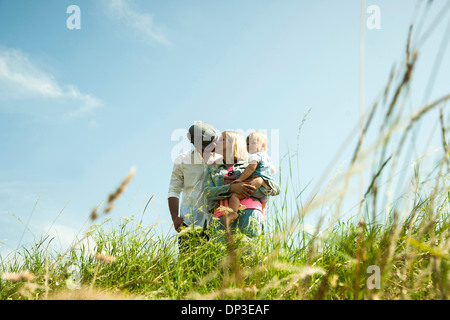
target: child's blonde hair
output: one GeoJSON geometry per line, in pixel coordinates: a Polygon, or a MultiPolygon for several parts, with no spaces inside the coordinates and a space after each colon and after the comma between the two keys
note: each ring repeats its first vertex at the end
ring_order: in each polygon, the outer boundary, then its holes
{"type": "Polygon", "coordinates": [[[259,142],[261,143],[261,152],[266,152],[267,150],[268,140],[267,135],[260,131],[255,130],[257,131],[253,131],[248,135],[247,139],[247,143],[254,139],[259,142]]]}
{"type": "Polygon", "coordinates": [[[231,144],[227,144],[227,153],[230,152],[230,155],[234,157],[235,160],[240,161],[246,161],[248,158],[248,153],[247,151],[245,139],[240,133],[232,131],[226,131],[222,133],[225,135],[227,143],[229,140],[231,144]]]}

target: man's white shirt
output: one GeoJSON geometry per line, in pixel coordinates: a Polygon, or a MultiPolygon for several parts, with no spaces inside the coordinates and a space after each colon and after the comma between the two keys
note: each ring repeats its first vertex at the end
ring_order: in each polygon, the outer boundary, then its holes
{"type": "Polygon", "coordinates": [[[205,175],[208,165],[214,164],[223,157],[216,153],[212,153],[206,163],[200,153],[195,149],[181,153],[175,160],[169,186],[168,198],[175,197],[179,199],[182,194],[180,202],[179,215],[184,221],[186,225],[193,225],[203,227],[210,216],[205,210],[205,198],[203,192],[203,184],[205,175]]]}

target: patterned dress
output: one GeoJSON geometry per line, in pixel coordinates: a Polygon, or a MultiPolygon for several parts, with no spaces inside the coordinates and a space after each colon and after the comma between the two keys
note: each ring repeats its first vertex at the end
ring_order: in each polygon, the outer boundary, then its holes
{"type": "MultiPolygon", "coordinates": [[[[212,223],[212,219],[215,208],[219,205],[221,200],[228,199],[231,195],[229,183],[235,179],[239,178],[242,173],[248,164],[248,161],[240,161],[233,165],[232,171],[234,172],[234,177],[228,175],[229,170],[227,165],[223,163],[209,166],[206,172],[203,187],[206,203],[206,210],[210,215],[210,226],[212,223]]],[[[257,236],[263,232],[264,228],[264,215],[260,210],[250,209],[245,209],[236,220],[233,221],[231,226],[233,230],[237,230],[251,237],[257,236]]],[[[261,192],[267,196],[277,196],[280,192],[280,188],[277,182],[271,178],[262,178],[270,188],[268,191],[265,187],[260,187],[261,192]]],[[[217,229],[223,229],[223,222],[219,220],[217,229]]],[[[253,199],[260,201],[257,197],[253,199]]]]}

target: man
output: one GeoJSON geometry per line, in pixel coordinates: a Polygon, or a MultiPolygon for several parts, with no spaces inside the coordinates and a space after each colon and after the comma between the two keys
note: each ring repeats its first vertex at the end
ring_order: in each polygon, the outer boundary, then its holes
{"type": "MultiPolygon", "coordinates": [[[[208,213],[204,211],[205,205],[205,200],[203,192],[203,185],[204,177],[207,166],[221,159],[221,155],[216,154],[213,150],[215,146],[215,141],[219,133],[212,125],[202,122],[196,122],[188,130],[187,136],[193,146],[193,150],[182,153],[175,159],[170,182],[168,196],[168,204],[174,227],[177,232],[181,231],[182,227],[196,227],[205,228],[209,217],[208,213]],[[182,196],[180,202],[180,194],[182,196]]],[[[207,236],[202,231],[201,236],[207,238],[207,236]]],[[[180,238],[180,247],[182,242],[180,238]]]]}

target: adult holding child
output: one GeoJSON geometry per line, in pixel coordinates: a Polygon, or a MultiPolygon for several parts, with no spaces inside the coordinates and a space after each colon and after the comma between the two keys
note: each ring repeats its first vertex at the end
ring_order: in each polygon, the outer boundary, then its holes
{"type": "MultiPolygon", "coordinates": [[[[183,228],[196,229],[202,229],[199,233],[202,238],[208,239],[208,235],[204,231],[206,227],[209,215],[202,210],[205,204],[203,192],[203,186],[204,176],[208,166],[220,160],[222,156],[214,152],[215,142],[220,132],[210,124],[203,122],[195,122],[188,130],[187,137],[192,144],[193,148],[180,154],[175,158],[168,191],[168,204],[174,228],[179,233],[183,228]]],[[[180,248],[189,246],[192,242],[189,238],[189,231],[183,237],[179,237],[180,248]]],[[[197,237],[197,231],[192,234],[197,237]]]]}
{"type": "MultiPolygon", "coordinates": [[[[216,146],[216,152],[222,155],[222,159],[218,160],[215,165],[211,165],[206,173],[203,188],[209,212],[213,214],[216,220],[212,228],[213,232],[224,231],[228,225],[233,233],[237,231],[251,238],[255,238],[264,232],[265,220],[265,213],[263,207],[263,202],[261,198],[252,197],[253,193],[257,190],[266,196],[277,196],[280,192],[280,188],[276,181],[269,176],[257,177],[233,184],[234,180],[239,179],[248,165],[248,159],[247,144],[245,138],[239,133],[231,131],[225,131],[219,136],[216,146]],[[219,209],[229,206],[228,201],[233,194],[240,195],[242,208],[238,215],[232,215],[219,209]]],[[[228,212],[232,213],[233,209],[228,212]]]]}

